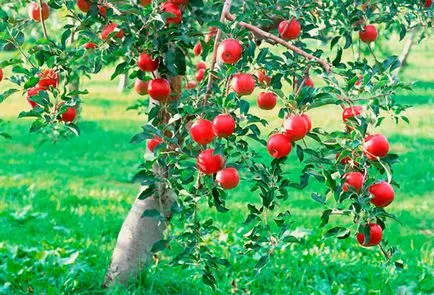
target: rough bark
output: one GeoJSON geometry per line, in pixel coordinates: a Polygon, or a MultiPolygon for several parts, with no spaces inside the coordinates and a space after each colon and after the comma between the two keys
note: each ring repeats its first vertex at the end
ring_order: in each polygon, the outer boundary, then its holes
{"type": "MultiPolygon", "coordinates": [[[[143,271],[152,258],[152,252],[150,251],[155,242],[161,240],[169,218],[171,213],[171,208],[176,196],[170,191],[161,186],[158,186],[153,196],[149,197],[144,200],[136,199],[131,208],[120,230],[109,268],[106,275],[104,286],[109,287],[117,283],[126,285],[130,279],[135,279],[138,274],[143,271]],[[158,219],[154,217],[141,217],[146,210],[158,210],[165,220],[158,219]]],[[[161,175],[162,171],[156,166],[153,171],[161,175]]],[[[139,194],[142,190],[146,189],[146,187],[141,187],[139,194]]]]}

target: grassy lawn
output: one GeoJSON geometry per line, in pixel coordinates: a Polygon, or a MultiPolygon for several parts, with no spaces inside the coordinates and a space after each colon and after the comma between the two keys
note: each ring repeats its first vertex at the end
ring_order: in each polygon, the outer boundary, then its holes
{"type": "MultiPolygon", "coordinates": [[[[25,98],[15,95],[0,105],[0,117],[11,122],[5,127],[14,139],[10,141],[0,140],[0,294],[33,293],[59,294],[64,293],[95,294],[105,293],[100,287],[121,224],[137,192],[137,186],[129,182],[143,156],[145,146],[131,146],[128,141],[146,119],[126,109],[137,97],[133,92],[123,95],[116,94],[117,82],[109,82],[109,72],[104,72],[96,79],[84,82],[92,95],[84,98],[83,118],[80,124],[82,136],[53,145],[38,145],[41,137],[27,133],[31,122],[25,119],[16,119],[17,113],[28,108],[25,98]]],[[[245,233],[242,222],[247,215],[246,202],[255,203],[260,197],[250,195],[246,184],[241,185],[231,193],[227,205],[231,210],[223,215],[207,208],[200,213],[203,218],[212,216],[221,229],[221,241],[225,254],[230,256],[231,267],[219,279],[217,294],[236,292],[233,283],[242,294],[391,294],[434,293],[434,197],[432,184],[434,136],[433,112],[434,82],[434,60],[433,41],[416,47],[403,74],[406,81],[418,80],[414,91],[402,93],[396,99],[403,103],[415,105],[408,111],[411,124],[396,125],[389,120],[380,130],[390,138],[392,151],[401,154],[400,163],[395,166],[394,176],[401,186],[389,211],[398,216],[402,224],[390,221],[385,234],[388,240],[399,248],[405,267],[401,272],[387,265],[378,249],[360,248],[353,238],[342,240],[324,240],[321,236],[323,230],[318,228],[320,215],[323,208],[310,198],[311,190],[302,192],[292,189],[286,205],[291,211],[297,230],[309,232],[303,243],[293,244],[284,251],[276,253],[268,265],[256,276],[252,270],[256,262],[247,256],[236,255],[242,242],[235,233],[245,233]]],[[[112,293],[155,294],[205,294],[213,292],[201,282],[200,272],[168,267],[168,257],[163,252],[159,264],[152,267],[135,286],[129,289],[115,288],[112,293]]],[[[310,112],[314,125],[328,128],[341,128],[339,108],[326,107],[310,112]]],[[[274,112],[261,113],[254,109],[258,115],[271,119],[272,128],[281,123],[274,112]]],[[[288,160],[295,169],[300,166],[294,152],[288,160]]],[[[345,223],[349,221],[335,216],[332,223],[345,223]]]]}

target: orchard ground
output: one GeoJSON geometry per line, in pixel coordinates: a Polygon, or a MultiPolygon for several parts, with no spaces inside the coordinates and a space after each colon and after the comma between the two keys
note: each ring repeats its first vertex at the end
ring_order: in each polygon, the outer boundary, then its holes
{"type": "MultiPolygon", "coordinates": [[[[13,137],[12,141],[0,139],[0,293],[45,293],[52,294],[69,293],[96,294],[104,292],[101,285],[119,229],[137,193],[137,185],[129,183],[143,155],[146,145],[132,145],[128,143],[144,122],[144,117],[125,109],[139,97],[133,91],[122,95],[116,93],[117,81],[109,83],[110,71],[84,82],[91,95],[84,97],[82,120],[79,125],[82,133],[80,137],[55,144],[38,145],[43,136],[28,133],[30,120],[16,118],[20,111],[30,109],[23,96],[15,95],[0,105],[0,117],[9,121],[6,129],[13,137]]],[[[313,185],[306,191],[290,190],[290,197],[286,203],[293,216],[295,231],[307,234],[303,241],[276,253],[271,261],[260,273],[255,275],[253,269],[256,261],[245,255],[237,255],[242,241],[235,241],[234,232],[246,233],[242,223],[247,214],[246,203],[259,203],[259,198],[250,193],[244,179],[250,177],[241,172],[241,185],[230,193],[227,204],[230,211],[224,214],[217,213],[214,208],[201,211],[201,218],[212,217],[222,229],[219,240],[205,241],[213,245],[220,243],[229,247],[231,267],[219,279],[217,294],[235,292],[257,294],[335,294],[341,290],[346,294],[395,294],[399,292],[434,293],[434,204],[432,178],[434,135],[433,108],[434,86],[434,41],[415,47],[409,58],[409,65],[402,74],[405,81],[418,80],[413,92],[403,92],[396,99],[401,103],[415,105],[407,112],[412,124],[401,123],[396,126],[389,118],[380,131],[390,138],[392,152],[400,154],[400,161],[395,167],[393,175],[402,188],[396,190],[396,198],[389,211],[397,215],[402,224],[391,221],[384,233],[386,238],[400,249],[405,266],[401,272],[387,265],[378,248],[369,249],[360,247],[353,236],[344,240],[324,239],[320,236],[324,230],[319,228],[322,206],[311,199],[311,193],[322,189],[313,185]]],[[[167,253],[159,253],[158,266],[154,265],[133,287],[113,289],[113,293],[156,294],[211,294],[211,289],[202,283],[200,272],[191,280],[190,275],[196,271],[169,267],[167,253]]],[[[331,106],[309,112],[314,125],[329,129],[343,128],[340,108],[331,106]]],[[[274,111],[257,111],[253,94],[250,98],[252,111],[271,120],[270,128],[278,127],[282,122],[274,111]]],[[[297,179],[300,165],[294,151],[287,160],[292,179],[297,179]]],[[[350,224],[351,220],[344,217],[332,217],[332,224],[350,224]]],[[[265,160],[270,161],[266,148],[262,147],[265,160]]],[[[226,249],[221,254],[229,254],[226,249]]]]}

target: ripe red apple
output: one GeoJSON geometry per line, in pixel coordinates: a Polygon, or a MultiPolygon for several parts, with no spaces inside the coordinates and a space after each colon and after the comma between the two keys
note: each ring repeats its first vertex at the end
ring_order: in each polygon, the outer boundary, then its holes
{"type": "Polygon", "coordinates": [[[244,73],[238,73],[233,76],[232,81],[232,88],[239,96],[251,94],[254,90],[255,86],[255,80],[252,75],[244,73]]]}
{"type": "Polygon", "coordinates": [[[278,31],[279,33],[282,38],[288,40],[292,40],[298,38],[301,32],[301,26],[299,22],[295,19],[290,20],[292,21],[287,21],[285,20],[280,23],[278,27],[278,31]]]}
{"type": "Polygon", "coordinates": [[[241,57],[243,49],[239,41],[231,38],[225,40],[219,45],[217,55],[220,61],[226,64],[235,64],[241,57]]]}
{"type": "Polygon", "coordinates": [[[285,135],[289,138],[290,141],[296,141],[301,139],[304,138],[309,131],[309,123],[306,119],[306,118],[300,115],[294,115],[292,116],[287,118],[284,122],[283,127],[285,131],[285,135]]]}
{"type": "Polygon", "coordinates": [[[273,109],[276,105],[277,101],[277,96],[272,92],[261,92],[258,97],[257,100],[257,104],[259,108],[265,110],[269,110],[273,109]]]}
{"type": "Polygon", "coordinates": [[[206,69],[206,63],[202,61],[199,61],[196,66],[196,69],[197,71],[201,69],[206,69]]]}
{"type": "Polygon", "coordinates": [[[152,139],[147,140],[147,147],[150,152],[154,152],[155,148],[162,142],[162,140],[159,136],[155,135],[154,134],[154,138],[152,139]]]}
{"type": "Polygon", "coordinates": [[[267,143],[267,149],[270,155],[275,158],[279,159],[280,158],[286,157],[290,152],[292,148],[292,146],[291,142],[287,136],[283,134],[278,133],[270,136],[267,143]]]}
{"type": "Polygon", "coordinates": [[[0,83],[3,79],[3,71],[1,67],[0,70],[0,83]]]}
{"type": "Polygon", "coordinates": [[[232,116],[229,114],[220,114],[214,118],[213,123],[212,121],[213,127],[213,132],[216,136],[222,138],[220,137],[226,138],[232,135],[235,129],[236,123],[232,116]]]}
{"type": "Polygon", "coordinates": [[[50,69],[45,69],[47,70],[43,70],[39,75],[40,79],[38,83],[38,86],[41,88],[45,89],[49,89],[50,86],[56,88],[58,85],[60,81],[60,77],[59,76],[54,70],[50,69]]]}
{"type": "Polygon", "coordinates": [[[61,115],[61,121],[68,123],[74,121],[74,120],[76,116],[76,109],[72,107],[67,107],[66,111],[61,115]]]}
{"type": "Polygon", "coordinates": [[[343,121],[346,122],[349,118],[353,118],[360,115],[363,111],[363,107],[361,106],[354,106],[346,108],[343,110],[342,117],[343,121]]]}
{"type": "Polygon", "coordinates": [[[106,17],[107,13],[107,7],[103,5],[98,5],[98,10],[100,15],[104,17],[106,17]]]}
{"type": "Polygon", "coordinates": [[[240,178],[237,169],[236,169],[232,167],[227,167],[217,172],[216,179],[216,180],[220,185],[224,190],[236,188],[235,187],[239,184],[240,178]]]}
{"type": "MultiPolygon", "coordinates": [[[[118,25],[115,23],[110,23],[112,24],[108,24],[102,31],[100,35],[101,39],[103,40],[107,40],[107,39],[112,32],[114,32],[118,25]]],[[[123,30],[120,29],[114,36],[115,38],[122,39],[125,35],[123,31],[123,30]]]]}
{"type": "Polygon", "coordinates": [[[195,79],[199,82],[200,82],[204,79],[205,73],[205,69],[199,69],[195,74],[195,79]]]}
{"type": "Polygon", "coordinates": [[[161,78],[157,78],[152,80],[151,80],[148,85],[148,93],[151,97],[151,98],[160,102],[162,102],[166,101],[169,97],[171,91],[170,86],[170,82],[165,79],[161,78]]]}
{"type": "Polygon", "coordinates": [[[372,185],[369,187],[369,191],[373,197],[370,201],[371,201],[371,203],[378,207],[382,208],[387,206],[393,202],[394,198],[394,191],[392,186],[388,183],[383,181],[372,185]]]}
{"type": "Polygon", "coordinates": [[[308,87],[314,88],[314,84],[313,80],[309,77],[308,77],[304,80],[304,84],[307,88],[308,87]]]}
{"type": "Polygon", "coordinates": [[[202,52],[202,46],[201,42],[198,41],[194,47],[193,50],[193,52],[195,56],[199,56],[202,52]]]}
{"type": "Polygon", "coordinates": [[[371,160],[375,160],[377,156],[378,157],[385,157],[387,154],[389,150],[389,144],[386,137],[381,134],[372,134],[374,135],[369,135],[365,138],[364,142],[363,147],[364,152],[367,158],[371,160]]]}
{"type": "Polygon", "coordinates": [[[360,245],[367,247],[369,247],[377,245],[381,242],[382,238],[382,233],[383,231],[381,227],[377,224],[372,223],[368,225],[370,229],[369,232],[369,240],[365,242],[365,237],[363,233],[358,233],[356,237],[360,245]]]}
{"type": "Polygon", "coordinates": [[[347,172],[343,177],[345,181],[342,187],[345,192],[349,191],[349,186],[353,187],[353,188],[356,192],[360,192],[361,188],[362,189],[364,182],[364,175],[360,172],[347,172]]]}
{"type": "Polygon", "coordinates": [[[362,41],[366,43],[374,42],[378,37],[378,33],[377,29],[375,25],[367,25],[360,31],[359,32],[359,36],[362,41]]]}
{"type": "Polygon", "coordinates": [[[158,69],[159,63],[159,62],[158,58],[154,59],[152,59],[152,56],[146,53],[141,53],[138,59],[138,60],[137,64],[140,69],[141,70],[147,72],[152,72],[158,69]]]}
{"type": "Polygon", "coordinates": [[[256,74],[257,78],[258,78],[258,82],[267,85],[269,85],[271,81],[271,77],[268,77],[264,69],[259,69],[256,74]]]}
{"type": "Polygon", "coordinates": [[[144,81],[143,81],[140,79],[136,79],[134,87],[135,87],[136,92],[140,95],[144,95],[148,94],[148,88],[150,80],[144,81]]]}
{"type": "MultiPolygon", "coordinates": [[[[343,158],[342,158],[340,162],[340,163],[345,164],[349,164],[351,160],[352,159],[348,156],[347,156],[343,158]]],[[[340,157],[340,153],[337,153],[335,157],[336,159],[336,160],[340,157]]]]}
{"type": "Polygon", "coordinates": [[[216,173],[223,168],[224,164],[224,160],[221,154],[214,154],[214,149],[208,149],[203,151],[198,155],[197,160],[197,165],[199,170],[204,173],[208,175],[211,175],[216,173]]]}
{"type": "Polygon", "coordinates": [[[91,42],[88,42],[86,43],[82,46],[86,49],[94,49],[98,46],[96,44],[91,42]]]}
{"type": "Polygon", "coordinates": [[[40,86],[37,85],[29,89],[28,90],[26,94],[26,99],[33,109],[34,108],[35,108],[37,104],[35,101],[31,100],[30,96],[31,97],[39,94],[39,92],[45,90],[45,89],[40,87],[40,86]]]}
{"type": "MultiPolygon", "coordinates": [[[[41,20],[41,13],[39,5],[35,2],[31,2],[28,7],[28,14],[30,18],[38,22],[42,21],[41,20]]],[[[42,20],[47,20],[50,14],[49,5],[48,7],[47,3],[43,2],[42,5],[42,20]]]]}
{"type": "Polygon", "coordinates": [[[193,89],[197,87],[197,82],[192,80],[190,82],[189,80],[185,86],[185,89],[190,90],[188,89],[193,89]]]}
{"type": "Polygon", "coordinates": [[[424,8],[425,7],[426,8],[430,8],[432,4],[433,1],[431,0],[425,0],[424,8]]]}
{"type": "Polygon", "coordinates": [[[209,120],[203,119],[199,119],[191,126],[190,131],[190,135],[195,142],[201,145],[205,145],[213,141],[215,137],[213,130],[213,125],[209,120]]]}
{"type": "Polygon", "coordinates": [[[151,4],[152,2],[152,0],[140,0],[140,5],[145,6],[147,6],[151,4]]]}
{"type": "Polygon", "coordinates": [[[166,25],[168,25],[172,23],[174,24],[178,24],[181,22],[182,18],[182,13],[180,8],[175,4],[168,2],[164,2],[160,7],[161,11],[165,13],[169,13],[173,15],[166,18],[166,25]]]}
{"type": "Polygon", "coordinates": [[[300,115],[305,121],[308,127],[308,132],[310,132],[312,128],[312,123],[310,117],[305,113],[304,113],[300,115]]]}
{"type": "Polygon", "coordinates": [[[77,0],[76,3],[79,9],[80,10],[85,13],[86,13],[90,10],[92,3],[91,1],[87,0],[77,0]]]}

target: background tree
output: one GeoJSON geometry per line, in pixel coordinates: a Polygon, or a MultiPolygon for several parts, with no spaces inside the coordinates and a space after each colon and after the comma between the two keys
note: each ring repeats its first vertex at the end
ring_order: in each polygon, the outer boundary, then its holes
{"type": "Polygon", "coordinates": [[[149,93],[150,98],[133,106],[149,115],[143,131],[132,138],[132,143],[146,142],[150,153],[133,180],[142,185],[139,195],[122,227],[105,284],[124,283],[137,274],[156,252],[163,250],[170,244],[179,251],[171,263],[178,266],[200,268],[204,282],[214,288],[216,281],[215,274],[220,266],[229,266],[228,258],[212,250],[204,241],[218,232],[212,220],[200,218],[200,208],[205,203],[221,213],[226,213],[225,199],[231,196],[226,190],[239,184],[239,170],[246,174],[252,190],[261,198],[261,206],[247,204],[250,213],[244,222],[251,228],[246,233],[243,254],[259,256],[256,266],[257,271],[264,267],[276,251],[299,239],[289,234],[290,214],[285,202],[293,189],[304,189],[311,182],[320,182],[324,189],[311,196],[324,208],[321,221],[326,237],[347,238],[354,234],[363,246],[377,245],[389,260],[395,251],[382,237],[387,235],[385,219],[395,217],[383,209],[393,200],[392,166],[398,155],[389,154],[387,140],[383,135],[372,133],[373,128],[380,125],[386,114],[397,120],[409,121],[403,114],[405,107],[394,102],[393,93],[410,86],[391,78],[400,65],[398,55],[378,56],[381,39],[393,38],[396,31],[401,39],[416,26],[422,26],[422,37],[431,25],[429,3],[417,1],[292,1],[199,1],[111,1],[70,1],[52,0],[47,3],[20,1],[5,4],[0,10],[1,46],[12,45],[22,53],[22,59],[3,61],[1,67],[11,67],[13,74],[6,78],[18,85],[1,93],[0,102],[21,89],[31,105],[31,110],[20,113],[20,117],[36,117],[29,131],[45,133],[53,142],[77,133],[76,114],[85,90],[69,87],[78,77],[97,73],[105,66],[115,65],[114,77],[128,72],[139,94],[149,93]],[[264,88],[257,104],[264,109],[275,107],[277,98],[282,127],[265,136],[261,133],[267,121],[249,113],[249,103],[242,97],[252,93],[255,87],[264,88]],[[313,125],[306,111],[329,104],[342,105],[345,131],[333,131],[313,125]],[[299,181],[290,180],[285,165],[286,157],[292,148],[302,164],[299,181]],[[331,215],[344,215],[340,226],[327,225],[331,215]],[[263,159],[258,152],[259,148],[268,150],[275,160],[263,159]],[[54,12],[70,22],[54,22],[50,17],[54,12]],[[192,61],[192,51],[208,64],[192,61]],[[322,80],[320,86],[313,84],[312,77],[322,80]],[[289,84],[293,92],[286,93],[289,84]]]}

